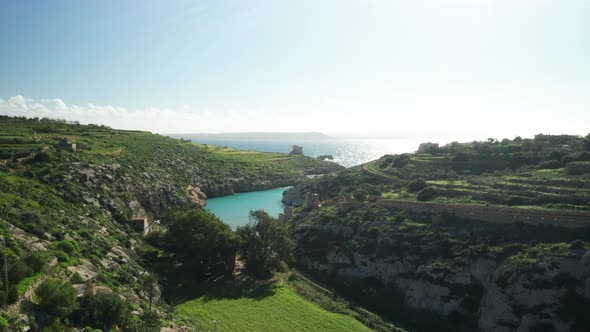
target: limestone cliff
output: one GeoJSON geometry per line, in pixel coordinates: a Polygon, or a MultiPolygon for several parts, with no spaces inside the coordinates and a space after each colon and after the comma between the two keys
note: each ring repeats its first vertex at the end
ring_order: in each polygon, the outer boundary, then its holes
{"type": "MultiPolygon", "coordinates": [[[[554,228],[521,225],[501,226],[479,222],[420,219],[407,218],[402,214],[395,219],[365,211],[363,222],[344,222],[354,218],[355,211],[333,213],[329,220],[324,213],[312,213],[305,216],[305,220],[316,220],[314,224],[299,224],[293,228],[293,235],[298,244],[297,255],[300,268],[311,272],[332,285],[346,289],[363,289],[350,293],[368,307],[378,307],[381,313],[403,322],[399,312],[431,312],[451,326],[451,330],[512,331],[532,331],[543,328],[555,331],[584,331],[589,325],[574,313],[590,309],[590,248],[575,238],[586,238],[588,231],[576,232],[554,228]],[[531,243],[530,239],[546,231],[554,234],[531,243]],[[373,294],[354,294],[364,292],[389,294],[383,297],[373,294]]],[[[433,327],[406,322],[409,328],[427,330],[433,327]]],[[[303,220],[302,213],[296,219],[303,220]]]]}

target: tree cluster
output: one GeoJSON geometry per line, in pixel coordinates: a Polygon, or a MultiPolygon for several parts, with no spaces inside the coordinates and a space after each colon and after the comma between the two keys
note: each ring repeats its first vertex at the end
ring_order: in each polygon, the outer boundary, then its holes
{"type": "Polygon", "coordinates": [[[200,208],[178,208],[171,211],[163,221],[168,227],[166,241],[178,260],[182,263],[185,271],[194,277],[200,279],[222,275],[229,275],[233,272],[238,244],[236,236],[229,226],[210,213],[200,208]]]}
{"type": "Polygon", "coordinates": [[[185,273],[195,280],[208,280],[231,274],[234,269],[237,254],[245,261],[246,272],[264,278],[271,276],[274,272],[284,270],[293,260],[294,241],[290,238],[287,227],[263,211],[257,211],[251,212],[251,222],[233,232],[231,228],[212,214],[200,208],[179,208],[170,212],[165,219],[168,229],[164,242],[173,253],[177,261],[181,263],[185,273]]]}
{"type": "Polygon", "coordinates": [[[293,253],[295,245],[289,234],[287,227],[283,224],[263,211],[253,211],[251,214],[251,220],[250,224],[238,228],[237,233],[241,239],[240,251],[246,263],[246,267],[249,272],[259,277],[264,278],[270,277],[273,272],[285,270],[294,259],[293,253]]]}

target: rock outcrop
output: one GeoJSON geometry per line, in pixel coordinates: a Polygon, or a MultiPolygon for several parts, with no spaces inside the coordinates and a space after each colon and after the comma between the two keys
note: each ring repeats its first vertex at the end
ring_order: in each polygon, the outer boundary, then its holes
{"type": "MultiPolygon", "coordinates": [[[[400,295],[406,308],[417,310],[425,310],[443,317],[460,317],[474,322],[480,331],[532,331],[538,328],[545,328],[555,331],[579,331],[579,319],[567,313],[590,309],[590,251],[567,249],[555,245],[534,260],[523,258],[524,253],[516,251],[501,255],[488,253],[485,248],[474,243],[472,254],[467,257],[457,257],[449,261],[449,250],[459,250],[449,247],[449,243],[460,242],[435,235],[418,235],[411,231],[399,231],[393,234],[378,233],[374,230],[385,225],[380,222],[368,222],[364,224],[341,225],[333,224],[303,224],[294,228],[293,235],[297,242],[297,259],[300,267],[336,284],[344,280],[366,281],[370,284],[377,284],[400,295]]],[[[460,229],[445,228],[437,231],[454,233],[465,232],[460,229]]]]}

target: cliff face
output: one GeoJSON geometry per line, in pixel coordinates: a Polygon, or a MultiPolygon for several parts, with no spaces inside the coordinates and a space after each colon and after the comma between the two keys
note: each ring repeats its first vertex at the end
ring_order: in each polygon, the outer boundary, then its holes
{"type": "MultiPolygon", "coordinates": [[[[452,325],[457,329],[478,329],[482,331],[530,331],[542,328],[557,331],[585,331],[588,327],[586,320],[576,317],[576,313],[590,310],[590,252],[588,246],[578,241],[564,243],[551,239],[535,244],[529,242],[530,235],[548,231],[565,240],[576,238],[575,233],[565,230],[532,227],[523,225],[503,226],[482,223],[466,225],[461,222],[418,222],[406,220],[388,221],[378,216],[371,216],[375,221],[344,223],[351,213],[332,216],[332,224],[301,224],[293,229],[293,235],[298,244],[297,250],[298,264],[333,285],[351,289],[353,284],[360,289],[350,293],[388,293],[384,298],[374,294],[356,298],[369,307],[379,307],[381,313],[396,319],[396,311],[404,310],[433,313],[452,325]],[[505,235],[498,240],[498,233],[505,235]],[[373,290],[369,290],[375,285],[380,285],[373,290]]],[[[429,329],[409,322],[407,327],[422,330],[429,329]]],[[[321,215],[313,215],[316,221],[326,217],[321,215]]]]}

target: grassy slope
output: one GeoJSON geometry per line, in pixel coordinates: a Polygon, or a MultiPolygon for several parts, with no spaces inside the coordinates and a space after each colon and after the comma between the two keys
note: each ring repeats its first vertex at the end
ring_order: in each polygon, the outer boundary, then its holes
{"type": "MultiPolygon", "coordinates": [[[[131,203],[139,201],[145,209],[155,214],[162,213],[169,207],[187,201],[186,187],[215,184],[238,178],[247,183],[305,178],[305,172],[332,165],[312,158],[271,153],[230,151],[181,141],[145,132],[116,130],[106,127],[77,125],[50,121],[38,121],[0,117],[0,225],[0,232],[5,232],[12,237],[6,226],[7,222],[29,234],[53,242],[49,247],[65,237],[73,239],[80,246],[80,252],[68,260],[60,261],[60,269],[79,264],[82,259],[96,265],[100,277],[98,283],[126,295],[133,289],[140,289],[136,280],[143,270],[142,262],[130,248],[142,248],[142,237],[130,227],[127,218],[132,217],[131,203]],[[33,148],[45,148],[41,158],[20,162],[4,162],[3,158],[15,156],[12,152],[26,152],[33,148]],[[129,254],[131,258],[128,264],[112,269],[103,265],[100,260],[112,261],[113,247],[129,254]],[[78,144],[78,150],[74,152],[54,147],[61,137],[78,144]],[[157,204],[166,200],[167,205],[157,204]]],[[[25,288],[35,274],[27,273],[21,287],[25,288]]],[[[46,256],[54,255],[60,251],[51,249],[46,256]]]]}
{"type": "Polygon", "coordinates": [[[217,297],[218,294],[206,294],[196,299],[183,303],[175,308],[176,316],[186,321],[200,322],[197,326],[212,328],[211,321],[216,320],[220,331],[369,331],[371,330],[350,316],[330,312],[306,300],[297,294],[296,290],[288,285],[274,288],[272,294],[262,297],[217,297]],[[202,322],[206,322],[204,326],[202,322]]]}

